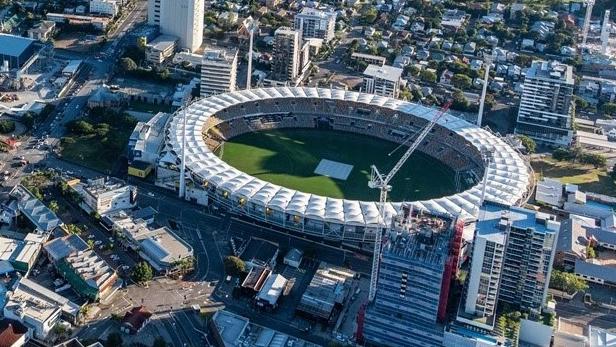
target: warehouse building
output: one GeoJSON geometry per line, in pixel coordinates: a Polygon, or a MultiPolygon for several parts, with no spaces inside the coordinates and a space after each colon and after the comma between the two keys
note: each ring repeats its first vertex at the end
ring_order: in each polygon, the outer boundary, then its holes
{"type": "Polygon", "coordinates": [[[0,69],[8,68],[9,69],[19,69],[35,54],[35,40],[28,38],[12,35],[0,33],[0,69]]]}
{"type": "Polygon", "coordinates": [[[297,311],[312,318],[323,321],[328,322],[335,316],[336,311],[341,309],[346,298],[350,291],[351,282],[355,275],[355,272],[344,268],[333,266],[324,262],[321,262],[317,271],[303,295],[297,308],[297,311]]]}

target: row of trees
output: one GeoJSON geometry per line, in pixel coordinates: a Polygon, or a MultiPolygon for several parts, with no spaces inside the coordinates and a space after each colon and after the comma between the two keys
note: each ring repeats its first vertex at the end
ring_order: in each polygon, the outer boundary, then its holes
{"type": "Polygon", "coordinates": [[[552,156],[555,160],[562,161],[570,161],[574,163],[577,163],[593,165],[595,168],[603,167],[607,164],[607,160],[605,156],[596,153],[584,152],[580,147],[564,148],[561,147],[553,151],[552,156]]]}

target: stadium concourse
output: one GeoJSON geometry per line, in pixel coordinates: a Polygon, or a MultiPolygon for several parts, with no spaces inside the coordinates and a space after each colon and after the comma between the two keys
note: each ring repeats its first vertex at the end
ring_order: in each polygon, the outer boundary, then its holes
{"type": "MultiPolygon", "coordinates": [[[[186,199],[203,205],[213,203],[224,206],[235,213],[301,233],[357,245],[374,240],[375,232],[390,223],[402,206],[402,202],[387,202],[382,219],[376,201],[360,201],[331,198],[294,190],[255,178],[227,164],[214,153],[214,149],[227,140],[240,134],[261,130],[283,128],[310,128],[347,131],[401,143],[415,134],[434,117],[438,110],[400,100],[357,92],[333,89],[278,87],[247,90],[222,94],[198,100],[174,115],[167,126],[166,141],[158,162],[156,183],[170,189],[178,189],[183,137],[185,133],[186,199]]],[[[451,115],[445,115],[438,122],[430,134],[419,147],[420,151],[447,165],[462,178],[473,182],[471,188],[453,195],[429,200],[411,202],[415,208],[428,210],[438,214],[462,215],[471,216],[477,213],[485,182],[485,199],[507,205],[521,204],[527,198],[531,181],[531,170],[524,158],[500,138],[490,132],[451,115]]]]}

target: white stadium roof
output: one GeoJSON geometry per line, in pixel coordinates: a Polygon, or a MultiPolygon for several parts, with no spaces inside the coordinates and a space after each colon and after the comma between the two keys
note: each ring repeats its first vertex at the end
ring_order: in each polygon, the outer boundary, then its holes
{"type": "MultiPolygon", "coordinates": [[[[358,201],[330,198],[289,189],[258,179],[236,169],[223,161],[210,150],[203,139],[203,128],[209,117],[230,106],[246,102],[287,97],[344,100],[387,108],[428,120],[432,119],[439,110],[401,100],[345,90],[298,87],[278,87],[237,91],[213,96],[196,101],[186,108],[186,171],[227,191],[231,197],[242,197],[252,203],[291,214],[337,223],[370,226],[382,223],[377,207],[377,203],[373,201],[358,201]]],[[[529,168],[519,153],[501,139],[490,132],[466,121],[447,114],[439,119],[438,124],[460,135],[481,152],[491,153],[487,177],[486,199],[508,205],[515,205],[525,196],[529,182],[529,168]]],[[[475,215],[482,192],[482,182],[469,189],[453,195],[430,200],[412,202],[417,207],[440,213],[475,215]]],[[[181,147],[183,130],[182,111],[178,111],[169,125],[168,144],[175,153],[181,153],[181,147]]],[[[385,206],[387,220],[399,210],[401,203],[392,202],[385,206]]]]}

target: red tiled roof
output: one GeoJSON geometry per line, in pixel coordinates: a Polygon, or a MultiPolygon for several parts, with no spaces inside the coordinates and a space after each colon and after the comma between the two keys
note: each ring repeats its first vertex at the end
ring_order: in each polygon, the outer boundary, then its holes
{"type": "Polygon", "coordinates": [[[17,341],[25,334],[27,333],[28,329],[22,324],[20,322],[8,319],[2,319],[0,322],[0,347],[10,347],[17,341]]]}
{"type": "Polygon", "coordinates": [[[144,324],[153,314],[147,310],[144,306],[137,306],[139,307],[134,307],[129,311],[125,315],[122,322],[130,326],[133,331],[138,331],[142,328],[144,324]]]}

